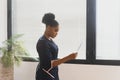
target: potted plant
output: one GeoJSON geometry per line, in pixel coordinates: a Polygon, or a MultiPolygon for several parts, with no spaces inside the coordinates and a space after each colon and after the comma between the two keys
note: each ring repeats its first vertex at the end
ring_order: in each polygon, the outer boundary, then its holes
{"type": "Polygon", "coordinates": [[[19,38],[23,35],[19,34],[17,35],[16,35],[12,37],[11,38],[4,41],[2,47],[0,47],[0,54],[2,55],[0,59],[0,80],[13,80],[14,70],[14,65],[15,63],[18,67],[19,66],[22,60],[22,57],[20,56],[28,56],[28,52],[27,51],[23,45],[23,41],[17,39],[19,38]]]}

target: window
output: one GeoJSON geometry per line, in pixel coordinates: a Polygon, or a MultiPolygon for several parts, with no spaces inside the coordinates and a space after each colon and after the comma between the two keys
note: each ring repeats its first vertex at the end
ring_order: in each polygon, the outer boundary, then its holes
{"type": "Polygon", "coordinates": [[[48,0],[12,0],[13,18],[13,34],[24,34],[23,39],[25,41],[25,45],[29,52],[30,52],[31,56],[36,57],[38,56],[38,53],[36,51],[36,45],[37,41],[43,34],[45,29],[45,25],[41,23],[43,15],[48,12],[51,12],[55,14],[56,16],[56,21],[57,19],[60,25],[60,30],[58,35],[55,40],[59,47],[59,58],[61,58],[75,51],[79,46],[81,42],[83,43],[80,50],[79,51],[80,54],[78,55],[77,59],[86,59],[86,0],[48,0]],[[30,5],[35,5],[33,6],[30,5]]]}
{"type": "MultiPolygon", "coordinates": [[[[59,47],[61,52],[59,52],[59,57],[62,57],[68,54],[65,53],[68,53],[72,51],[75,51],[79,45],[80,42],[84,41],[82,47],[79,52],[80,54],[76,60],[69,61],[68,63],[85,64],[90,64],[111,65],[120,65],[119,44],[120,36],[119,32],[120,34],[119,25],[120,27],[119,21],[120,19],[119,0],[110,0],[112,1],[104,0],[61,0],[57,1],[59,4],[55,4],[56,0],[51,0],[49,3],[49,0],[35,0],[37,1],[31,0],[25,0],[27,1],[19,0],[12,0],[12,3],[13,11],[11,7],[12,12],[12,19],[13,25],[11,29],[13,33],[13,34],[22,33],[24,34],[23,38],[27,47],[31,54],[31,56],[38,56],[35,47],[37,41],[40,36],[42,35],[45,28],[43,24],[41,22],[42,17],[44,13],[51,12],[55,13],[56,17],[60,24],[60,28],[61,28],[58,36],[55,40],[59,47]],[[52,6],[48,6],[50,4],[54,4],[56,5],[52,6]],[[74,3],[77,5],[72,5],[74,3]],[[37,5],[35,6],[30,6],[32,5],[37,5]],[[62,39],[65,38],[64,40],[62,39]]],[[[10,24],[9,22],[8,25],[10,24]]]]}
{"type": "Polygon", "coordinates": [[[97,4],[96,2],[97,6],[96,8],[97,12],[96,10],[97,14],[96,33],[96,57],[97,59],[108,60],[120,60],[120,4],[119,6],[120,0],[97,0],[97,4]]]}

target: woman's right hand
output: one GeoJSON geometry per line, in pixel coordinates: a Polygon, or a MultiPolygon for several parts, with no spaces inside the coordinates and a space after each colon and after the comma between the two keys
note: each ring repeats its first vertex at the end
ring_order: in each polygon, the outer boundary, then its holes
{"type": "Polygon", "coordinates": [[[75,59],[76,58],[78,53],[76,52],[77,53],[72,53],[69,55],[68,56],[70,60],[75,59]]]}

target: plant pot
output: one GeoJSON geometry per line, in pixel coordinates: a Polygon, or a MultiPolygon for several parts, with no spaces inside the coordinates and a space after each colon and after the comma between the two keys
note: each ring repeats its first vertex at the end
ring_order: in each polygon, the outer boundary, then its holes
{"type": "Polygon", "coordinates": [[[0,80],[14,80],[14,67],[5,68],[0,62],[0,80]]]}

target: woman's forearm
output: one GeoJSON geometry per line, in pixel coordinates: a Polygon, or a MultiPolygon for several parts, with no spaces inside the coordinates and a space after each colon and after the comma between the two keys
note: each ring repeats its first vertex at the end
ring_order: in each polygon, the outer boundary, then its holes
{"type": "Polygon", "coordinates": [[[55,60],[54,59],[51,63],[53,67],[60,65],[62,63],[66,62],[70,60],[75,59],[75,58],[77,54],[78,53],[73,53],[61,59],[55,60]]]}
{"type": "Polygon", "coordinates": [[[60,65],[60,64],[65,62],[69,60],[69,57],[67,56],[61,59],[55,60],[52,61],[52,66],[54,67],[60,65]]]}

